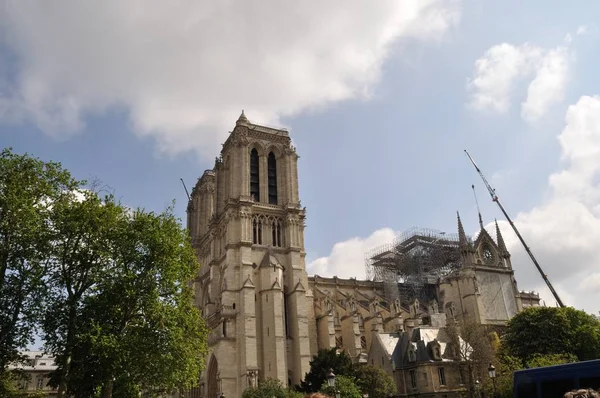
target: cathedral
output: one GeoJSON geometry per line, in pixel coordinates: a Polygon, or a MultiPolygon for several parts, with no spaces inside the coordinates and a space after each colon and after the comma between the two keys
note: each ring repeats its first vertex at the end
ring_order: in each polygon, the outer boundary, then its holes
{"type": "MultiPolygon", "coordinates": [[[[412,253],[419,247],[453,247],[453,267],[433,267],[415,279],[413,275],[391,278],[394,286],[380,278],[366,280],[331,278],[307,275],[305,263],[304,230],[306,213],[300,202],[297,164],[299,157],[287,131],[251,123],[242,112],[212,169],[204,172],[193,189],[187,210],[187,225],[201,268],[194,282],[196,304],[201,310],[209,331],[207,363],[194,397],[240,397],[245,389],[270,378],[279,380],[286,386],[299,385],[310,368],[310,360],[320,349],[336,347],[346,352],[357,362],[379,366],[395,376],[400,395],[416,392],[419,384],[406,381],[411,370],[418,362],[417,351],[412,351],[414,336],[420,341],[447,323],[467,316],[481,324],[502,325],[524,307],[540,303],[538,295],[518,291],[508,251],[498,228],[494,240],[482,226],[476,239],[467,238],[459,217],[457,239],[445,239],[444,245],[427,234],[415,233],[407,240],[394,246],[412,253]]],[[[372,266],[383,270],[393,251],[383,251],[373,257],[372,266]]],[[[440,344],[441,337],[431,344],[440,344]]]]}

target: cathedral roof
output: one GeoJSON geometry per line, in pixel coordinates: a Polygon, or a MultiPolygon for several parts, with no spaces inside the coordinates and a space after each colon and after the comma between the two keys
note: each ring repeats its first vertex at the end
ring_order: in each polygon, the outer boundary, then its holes
{"type": "Polygon", "coordinates": [[[393,353],[396,346],[400,338],[398,333],[376,333],[377,339],[379,340],[382,347],[390,357],[393,353]]]}

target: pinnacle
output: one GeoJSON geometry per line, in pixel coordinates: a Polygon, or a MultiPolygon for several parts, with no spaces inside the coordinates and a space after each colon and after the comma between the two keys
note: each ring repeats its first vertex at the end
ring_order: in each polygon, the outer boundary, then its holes
{"type": "Polygon", "coordinates": [[[241,114],[238,119],[236,123],[237,124],[244,122],[244,123],[248,123],[249,121],[246,116],[244,112],[244,110],[242,110],[241,114]]]}
{"type": "Polygon", "coordinates": [[[459,233],[459,245],[461,249],[468,249],[470,245],[463,227],[461,219],[458,210],[457,212],[458,231],[459,233]]]}
{"type": "Polygon", "coordinates": [[[497,220],[495,220],[496,232],[496,236],[498,247],[502,255],[507,255],[508,253],[505,242],[504,242],[500,229],[498,225],[497,220]]]}

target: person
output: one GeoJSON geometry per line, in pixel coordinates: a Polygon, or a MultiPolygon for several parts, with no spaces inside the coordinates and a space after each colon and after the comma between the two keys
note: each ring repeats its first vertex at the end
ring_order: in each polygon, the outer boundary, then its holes
{"type": "Polygon", "coordinates": [[[303,398],[330,398],[330,397],[321,393],[310,393],[312,394],[305,395],[305,397],[303,398]]]}
{"type": "Polygon", "coordinates": [[[563,397],[564,398],[600,398],[600,393],[592,389],[581,389],[577,390],[574,390],[566,393],[563,397]]]}

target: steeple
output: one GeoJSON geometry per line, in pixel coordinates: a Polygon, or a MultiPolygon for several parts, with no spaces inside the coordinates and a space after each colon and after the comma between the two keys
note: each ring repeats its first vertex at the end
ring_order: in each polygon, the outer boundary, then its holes
{"type": "Polygon", "coordinates": [[[497,220],[495,220],[496,232],[497,243],[500,253],[503,257],[510,257],[510,255],[507,249],[500,230],[498,225],[497,220]]]}
{"type": "Polygon", "coordinates": [[[458,229],[459,235],[459,246],[461,250],[467,250],[471,249],[470,244],[468,240],[458,211],[457,212],[458,229]]]}
{"type": "Polygon", "coordinates": [[[245,123],[249,123],[249,121],[245,115],[244,110],[242,110],[241,114],[236,122],[236,126],[238,124],[245,123]]]}
{"type": "Polygon", "coordinates": [[[474,185],[472,185],[472,188],[476,204],[478,212],[479,224],[482,231],[484,228],[481,213],[477,198],[475,190],[474,185]]]}

